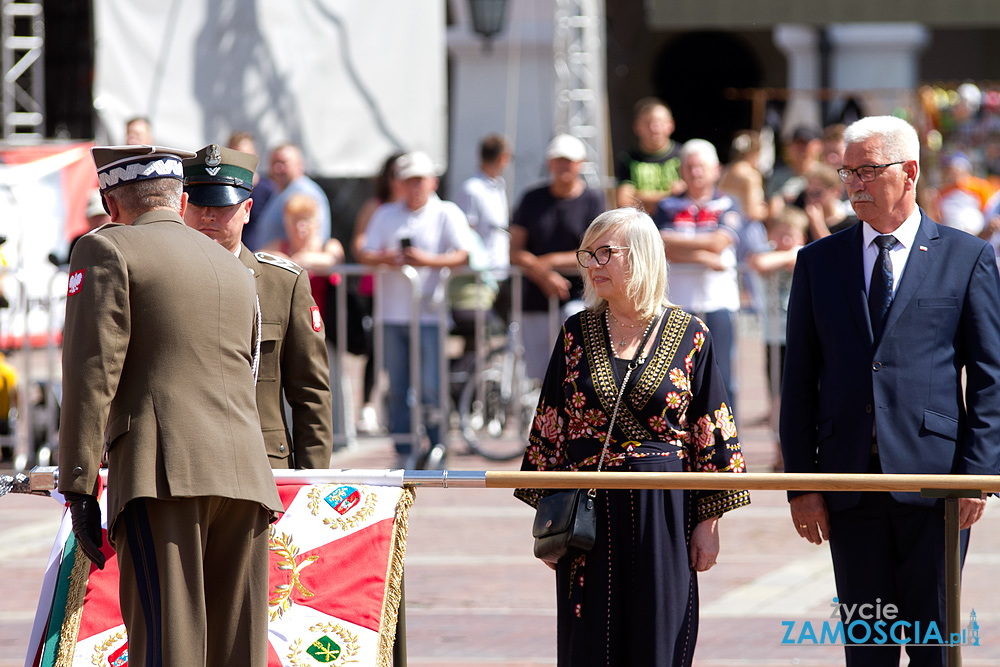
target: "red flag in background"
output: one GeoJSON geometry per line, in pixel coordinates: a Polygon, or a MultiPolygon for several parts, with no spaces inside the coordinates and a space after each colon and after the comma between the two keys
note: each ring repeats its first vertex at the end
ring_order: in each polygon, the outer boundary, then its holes
{"type": "Polygon", "coordinates": [[[0,291],[12,304],[11,308],[0,309],[0,349],[17,349],[25,344],[25,336],[32,347],[44,347],[48,342],[50,325],[57,342],[61,336],[62,304],[54,295],[65,295],[65,278],[56,286],[56,267],[49,262],[50,253],[65,259],[70,240],[88,229],[85,212],[90,192],[97,187],[97,175],[90,152],[92,143],[51,143],[35,146],[13,146],[0,148],[0,236],[6,241],[0,245],[0,264],[18,270],[0,280],[0,291]],[[20,302],[45,303],[51,300],[54,318],[38,306],[25,313],[15,313],[13,306],[20,302]],[[28,299],[18,299],[18,292],[23,289],[28,299]]]}

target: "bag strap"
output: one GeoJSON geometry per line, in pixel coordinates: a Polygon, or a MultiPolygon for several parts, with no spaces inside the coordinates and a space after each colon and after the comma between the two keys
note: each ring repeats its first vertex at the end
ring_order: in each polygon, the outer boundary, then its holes
{"type": "MultiPolygon", "coordinates": [[[[601,456],[598,463],[597,472],[601,471],[608,449],[613,429],[619,410],[622,399],[632,374],[635,369],[645,363],[645,347],[653,331],[659,328],[659,322],[668,309],[664,309],[657,316],[656,322],[647,330],[643,339],[633,358],[629,363],[613,408],[612,416],[602,449],[601,456]]],[[[596,489],[590,489],[588,495],[592,497],[596,496],[596,489]]]]}

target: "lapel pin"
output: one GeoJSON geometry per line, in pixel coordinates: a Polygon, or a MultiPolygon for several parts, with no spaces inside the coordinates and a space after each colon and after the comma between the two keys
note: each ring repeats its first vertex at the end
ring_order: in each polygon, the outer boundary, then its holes
{"type": "Polygon", "coordinates": [[[926,252],[928,251],[928,248],[926,246],[922,245],[920,245],[919,248],[919,250],[926,252]]]}

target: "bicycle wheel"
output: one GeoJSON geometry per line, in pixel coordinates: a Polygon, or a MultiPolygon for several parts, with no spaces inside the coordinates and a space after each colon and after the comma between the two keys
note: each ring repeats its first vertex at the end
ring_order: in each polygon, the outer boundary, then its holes
{"type": "Polygon", "coordinates": [[[523,455],[527,440],[527,433],[534,411],[534,404],[527,406],[530,396],[522,396],[520,403],[516,405],[512,396],[505,397],[502,388],[503,373],[499,367],[488,368],[478,377],[470,377],[464,385],[459,401],[459,415],[462,436],[472,451],[487,459],[500,461],[513,459],[523,455]],[[482,394],[477,396],[477,389],[482,386],[482,394]]]}

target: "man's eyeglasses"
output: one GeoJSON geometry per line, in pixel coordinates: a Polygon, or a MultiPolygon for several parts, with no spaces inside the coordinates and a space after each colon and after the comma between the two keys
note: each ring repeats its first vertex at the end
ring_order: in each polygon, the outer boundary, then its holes
{"type": "Polygon", "coordinates": [[[889,163],[876,165],[866,165],[854,169],[844,168],[839,169],[838,173],[843,183],[849,183],[853,174],[855,174],[864,182],[873,182],[876,178],[879,170],[887,167],[906,163],[906,161],[898,161],[889,163]]]}
{"type": "Polygon", "coordinates": [[[597,248],[593,251],[585,250],[578,250],[576,253],[577,260],[581,267],[586,268],[589,264],[592,257],[598,264],[602,266],[608,263],[614,251],[619,250],[625,250],[629,247],[605,245],[597,248]]]}

